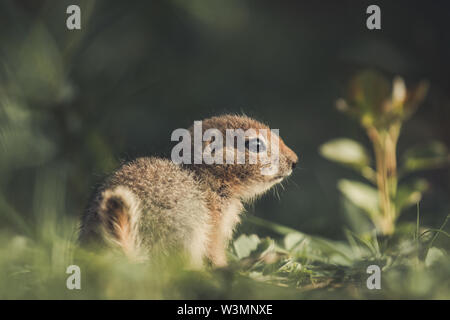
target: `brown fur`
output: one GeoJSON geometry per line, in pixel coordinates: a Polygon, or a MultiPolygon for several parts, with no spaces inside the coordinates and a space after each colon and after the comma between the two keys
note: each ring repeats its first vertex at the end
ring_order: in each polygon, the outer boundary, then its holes
{"type": "MultiPolygon", "coordinates": [[[[291,174],[293,166],[299,161],[296,155],[278,136],[269,134],[267,144],[269,149],[271,139],[279,139],[280,156],[278,172],[272,176],[265,176],[261,174],[262,163],[249,164],[246,156],[246,164],[199,164],[177,165],[167,159],[153,158],[140,158],[119,168],[102,186],[90,203],[83,217],[80,238],[82,242],[103,242],[113,244],[119,247],[128,255],[148,256],[157,251],[167,254],[173,249],[183,249],[189,254],[194,265],[201,266],[205,257],[217,266],[227,265],[226,248],[235,227],[239,222],[239,215],[243,210],[243,203],[251,201],[291,174]]],[[[270,129],[265,125],[246,116],[225,115],[204,120],[202,129],[218,128],[225,138],[225,129],[232,129],[270,129]]],[[[203,142],[205,146],[211,142],[203,142]]]]}

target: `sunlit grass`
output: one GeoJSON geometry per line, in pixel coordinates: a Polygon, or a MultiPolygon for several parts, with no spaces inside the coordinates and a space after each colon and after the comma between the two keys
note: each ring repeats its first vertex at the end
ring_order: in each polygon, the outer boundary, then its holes
{"type": "MultiPolygon", "coordinates": [[[[429,298],[446,299],[450,298],[449,280],[450,260],[448,255],[445,230],[441,235],[432,230],[415,239],[415,225],[405,226],[405,234],[386,240],[377,239],[375,235],[364,239],[348,232],[348,242],[337,242],[306,235],[272,223],[265,224],[272,231],[285,234],[276,239],[242,234],[231,243],[228,254],[230,261],[229,267],[217,270],[206,267],[203,271],[190,269],[180,257],[169,257],[158,262],[134,263],[110,252],[90,252],[78,247],[73,235],[77,225],[76,221],[59,225],[58,219],[48,220],[45,230],[33,238],[6,232],[1,232],[0,261],[0,298],[5,299],[209,299],[239,299],[378,298],[429,298]],[[367,266],[377,264],[382,270],[382,290],[370,290],[366,288],[367,266]],[[81,268],[81,290],[69,290],[66,286],[66,268],[73,263],[81,268]],[[435,246],[441,236],[443,241],[439,246],[435,246]]],[[[265,221],[252,217],[246,223],[260,224],[265,221]]]]}

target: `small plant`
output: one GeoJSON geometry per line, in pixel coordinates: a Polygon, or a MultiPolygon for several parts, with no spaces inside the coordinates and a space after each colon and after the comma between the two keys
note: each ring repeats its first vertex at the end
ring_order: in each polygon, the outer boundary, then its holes
{"type": "Polygon", "coordinates": [[[397,162],[397,144],[402,126],[406,120],[412,116],[426,95],[429,85],[425,82],[419,83],[415,88],[407,90],[404,81],[401,77],[394,78],[392,86],[384,76],[374,71],[364,71],[354,77],[350,84],[348,100],[341,99],[337,100],[337,109],[358,120],[366,132],[372,144],[375,158],[375,164],[373,168],[371,156],[361,144],[353,140],[344,138],[336,139],[324,144],[320,147],[320,153],[328,159],[342,164],[356,170],[373,185],[347,180],[340,180],[337,188],[354,204],[368,214],[378,231],[385,236],[393,233],[395,229],[395,223],[403,209],[418,202],[427,188],[426,180],[421,179],[409,184],[399,184],[399,180],[409,173],[414,171],[433,168],[449,164],[449,154],[445,145],[439,142],[434,141],[425,146],[415,147],[405,152],[400,167],[397,162]]]}

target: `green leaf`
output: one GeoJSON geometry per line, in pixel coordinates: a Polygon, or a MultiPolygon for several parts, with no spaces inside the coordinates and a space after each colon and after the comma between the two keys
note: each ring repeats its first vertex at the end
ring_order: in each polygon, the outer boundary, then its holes
{"type": "Polygon", "coordinates": [[[330,141],[320,146],[319,153],[324,157],[330,160],[338,162],[342,164],[358,168],[361,168],[370,165],[370,157],[368,153],[364,147],[359,143],[353,140],[346,138],[338,138],[330,141]]]}
{"type": "Polygon", "coordinates": [[[286,249],[287,250],[291,250],[297,246],[307,238],[303,235],[299,233],[290,233],[284,237],[284,246],[286,249]]]}
{"type": "Polygon", "coordinates": [[[433,247],[428,250],[425,260],[425,265],[428,267],[432,265],[437,261],[441,259],[445,254],[443,251],[435,247],[433,247]]]}
{"type": "Polygon", "coordinates": [[[247,257],[251,254],[251,252],[257,249],[258,245],[260,242],[260,240],[258,236],[253,234],[249,236],[248,236],[244,234],[239,237],[239,238],[235,240],[233,244],[236,254],[240,260],[241,259],[247,257]]]}
{"type": "Polygon", "coordinates": [[[297,233],[304,234],[300,232],[299,231],[289,227],[263,219],[253,215],[247,215],[243,217],[243,221],[245,221],[249,223],[258,227],[262,227],[263,228],[284,236],[289,234],[292,233],[297,233]]]}
{"type": "Polygon", "coordinates": [[[352,245],[353,248],[358,250],[361,256],[366,255],[370,255],[374,257],[378,257],[381,255],[376,235],[367,234],[363,235],[358,235],[350,230],[346,230],[346,234],[347,238],[352,245]]]}
{"type": "Polygon", "coordinates": [[[379,210],[379,205],[378,194],[377,190],[373,187],[369,185],[360,182],[343,179],[338,182],[338,188],[344,195],[348,199],[354,204],[358,207],[364,210],[373,220],[377,217],[379,210]]]}
{"type": "Polygon", "coordinates": [[[307,256],[309,259],[325,261],[329,263],[344,264],[349,265],[352,260],[352,249],[347,244],[337,241],[332,241],[316,236],[311,236],[282,225],[277,224],[255,216],[247,215],[245,219],[252,224],[262,227],[285,236],[292,234],[292,236],[287,237],[283,240],[285,245],[295,245],[291,250],[293,252],[300,248],[305,248],[307,252],[303,256],[307,256]],[[294,242],[298,239],[299,241],[296,245],[294,242]],[[301,237],[303,237],[304,241],[300,241],[301,237]]]}
{"type": "Polygon", "coordinates": [[[406,185],[404,184],[400,186],[397,191],[396,200],[396,205],[399,211],[416,204],[421,200],[423,192],[424,192],[430,187],[425,179],[419,179],[411,183],[406,185]]]}
{"type": "Polygon", "coordinates": [[[406,151],[403,156],[403,172],[410,172],[422,170],[431,169],[442,167],[450,164],[450,154],[447,148],[443,143],[437,141],[433,141],[428,144],[414,147],[406,151]]]}
{"type": "Polygon", "coordinates": [[[342,202],[343,209],[344,213],[348,226],[351,230],[357,234],[361,235],[370,232],[374,227],[374,225],[367,213],[359,207],[355,206],[352,201],[348,200],[347,197],[343,197],[342,202]]]}

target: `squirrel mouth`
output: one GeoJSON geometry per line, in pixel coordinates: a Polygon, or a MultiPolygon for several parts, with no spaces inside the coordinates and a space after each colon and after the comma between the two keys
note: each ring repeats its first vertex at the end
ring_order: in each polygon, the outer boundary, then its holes
{"type": "Polygon", "coordinates": [[[288,177],[293,172],[291,171],[286,174],[282,175],[278,175],[273,178],[272,177],[272,181],[276,181],[280,180],[280,181],[288,177]]]}
{"type": "Polygon", "coordinates": [[[286,175],[279,175],[277,176],[276,176],[272,179],[273,181],[282,180],[288,176],[286,175]]]}

